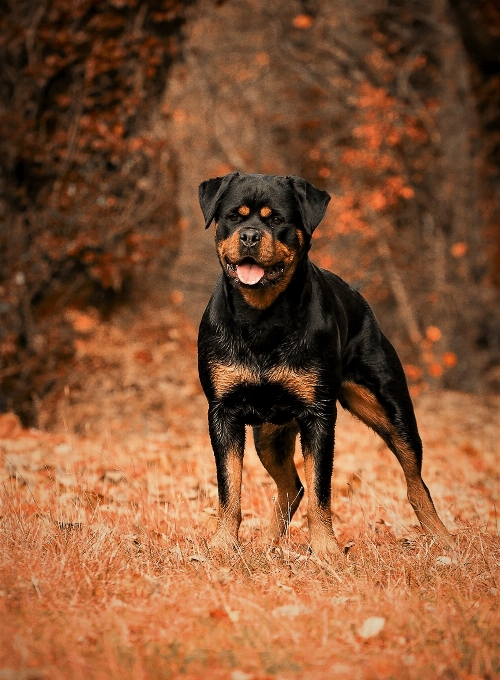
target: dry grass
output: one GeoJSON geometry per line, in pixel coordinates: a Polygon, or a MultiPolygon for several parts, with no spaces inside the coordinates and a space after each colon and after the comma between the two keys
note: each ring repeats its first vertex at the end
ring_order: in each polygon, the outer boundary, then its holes
{"type": "Polygon", "coordinates": [[[0,489],[0,680],[75,679],[221,678],[231,680],[430,678],[500,678],[500,543],[496,516],[499,490],[498,452],[500,399],[444,393],[420,396],[417,413],[425,446],[424,475],[443,520],[458,536],[456,555],[426,542],[415,528],[416,520],[406,500],[402,474],[395,460],[374,434],[345,413],[340,415],[334,481],[335,531],[347,554],[344,568],[337,572],[307,554],[306,497],[280,549],[268,550],[259,539],[265,518],[272,511],[274,488],[248,441],[244,472],[242,548],[225,562],[209,557],[205,545],[214,528],[216,503],[215,468],[204,421],[205,403],[197,385],[193,334],[171,310],[162,317],[150,311],[137,326],[98,327],[82,338],[78,379],[60,410],[66,433],[55,435],[9,428],[9,420],[0,418],[0,489]],[[383,628],[369,637],[371,617],[383,628]],[[86,438],[74,436],[75,429],[89,433],[86,438]]]}
{"type": "Polygon", "coordinates": [[[242,549],[225,563],[207,557],[206,540],[211,533],[216,502],[215,471],[207,435],[188,433],[84,440],[23,431],[0,441],[5,460],[1,501],[1,566],[0,677],[9,679],[62,678],[167,678],[172,677],[249,678],[496,678],[500,671],[500,624],[498,606],[500,554],[495,501],[498,490],[498,471],[494,457],[500,431],[494,420],[498,402],[482,404],[468,396],[441,394],[421,400],[419,415],[427,450],[424,472],[443,519],[457,533],[459,548],[455,555],[427,543],[412,526],[416,522],[404,497],[404,484],[396,462],[368,430],[346,415],[340,418],[335,479],[335,529],[347,553],[344,570],[337,572],[308,555],[304,502],[280,550],[267,550],[259,541],[261,521],[272,509],[273,488],[249,443],[244,482],[242,549]],[[363,623],[372,616],[384,618],[383,630],[372,637],[363,637],[363,623]]]}

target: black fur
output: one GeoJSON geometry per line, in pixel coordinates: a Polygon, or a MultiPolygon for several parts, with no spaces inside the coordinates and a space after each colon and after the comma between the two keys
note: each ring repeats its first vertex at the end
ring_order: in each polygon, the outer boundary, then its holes
{"type": "MultiPolygon", "coordinates": [[[[245,227],[297,253],[297,262],[287,286],[267,307],[257,308],[248,303],[248,289],[268,286],[270,293],[279,282],[263,280],[254,286],[246,286],[230,273],[232,265],[221,262],[223,270],[201,322],[199,333],[199,374],[209,405],[209,426],[217,467],[221,516],[228,502],[231,479],[226,465],[229,451],[243,455],[245,424],[253,425],[257,443],[264,423],[282,426],[274,441],[276,465],[283,456],[281,439],[288,441],[299,430],[303,451],[314,459],[316,499],[328,516],[331,499],[331,482],[337,402],[356,413],[343,386],[353,384],[373,395],[386,418],[364,419],[383,438],[402,464],[409,485],[420,483],[433,509],[429,493],[421,479],[422,447],[403,369],[393,346],[383,334],[369,305],[359,293],[336,275],[313,264],[308,257],[311,235],[323,217],[329,200],[329,195],[300,178],[233,174],[209,180],[200,185],[200,201],[207,228],[214,218],[217,224],[217,243],[223,242],[245,227]],[[300,387],[291,389],[287,382],[267,377],[280,368],[298,375],[316,375],[313,401],[302,396],[300,387]],[[243,374],[242,380],[230,386],[217,384],[213,366],[234,367],[243,374]],[[263,205],[270,207],[275,224],[261,217],[259,211],[263,205]],[[250,214],[239,216],[238,207],[249,206],[250,214]],[[256,379],[245,380],[246,371],[256,379]]],[[[425,529],[447,535],[438,517],[423,520],[420,512],[419,517],[425,529]]],[[[250,261],[248,247],[242,243],[240,261],[250,261]]]]}

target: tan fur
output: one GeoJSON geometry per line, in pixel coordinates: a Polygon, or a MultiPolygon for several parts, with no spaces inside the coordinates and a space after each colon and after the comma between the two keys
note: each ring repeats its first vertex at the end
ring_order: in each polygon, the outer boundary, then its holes
{"type": "Polygon", "coordinates": [[[315,372],[303,370],[295,371],[285,366],[277,366],[261,374],[241,364],[214,364],[211,369],[213,383],[217,398],[220,398],[241,384],[258,384],[264,380],[279,384],[285,389],[294,394],[308,403],[313,403],[318,378],[315,372]]]}
{"type": "Polygon", "coordinates": [[[400,437],[375,395],[366,388],[355,383],[346,381],[342,385],[342,395],[347,403],[348,409],[363,422],[392,442],[406,479],[409,500],[419,521],[427,532],[449,538],[449,533],[437,515],[434,505],[424,487],[420,472],[418,468],[415,454],[407,443],[400,437]]]}
{"type": "Polygon", "coordinates": [[[388,433],[393,429],[384,410],[374,395],[367,389],[353,382],[344,382],[341,389],[342,393],[348,405],[349,410],[363,422],[378,431],[383,430],[388,433]]]}
{"type": "Polygon", "coordinates": [[[237,262],[240,258],[240,243],[239,232],[235,231],[231,236],[223,240],[216,242],[217,251],[223,268],[227,265],[225,263],[226,259],[230,262],[237,262]]]}
{"type": "Polygon", "coordinates": [[[332,527],[331,510],[331,506],[323,507],[319,505],[315,490],[317,473],[314,456],[310,451],[304,451],[304,465],[308,495],[308,509],[307,513],[310,538],[310,544],[313,551],[318,557],[340,557],[341,553],[332,527]]]}
{"type": "Polygon", "coordinates": [[[214,364],[211,370],[214,387],[217,398],[219,398],[233,389],[240,384],[257,384],[259,381],[259,375],[243,365],[232,365],[214,364]]]}
{"type": "Polygon", "coordinates": [[[261,217],[265,218],[269,217],[272,213],[272,211],[269,207],[265,206],[266,207],[261,208],[260,213],[261,217]]]}
{"type": "Polygon", "coordinates": [[[285,366],[279,366],[272,369],[266,376],[268,380],[280,383],[283,387],[308,403],[314,403],[316,386],[318,381],[317,373],[305,370],[293,371],[285,366]]]}
{"type": "Polygon", "coordinates": [[[248,206],[244,205],[243,205],[238,208],[238,213],[243,216],[246,216],[250,214],[250,209],[248,206]]]}
{"type": "Polygon", "coordinates": [[[242,518],[241,511],[241,489],[243,458],[242,452],[230,451],[226,463],[226,472],[229,482],[229,497],[227,506],[219,506],[217,530],[210,542],[211,548],[227,550],[238,544],[238,533],[242,518]]]}
{"type": "Polygon", "coordinates": [[[267,423],[260,428],[260,435],[256,441],[257,452],[262,463],[277,485],[278,493],[277,502],[272,512],[267,532],[270,541],[277,541],[285,532],[293,515],[300,504],[303,492],[297,491],[300,483],[293,458],[295,447],[295,441],[298,430],[298,425],[277,426],[267,423]],[[275,439],[277,435],[282,434],[286,431],[287,436],[285,447],[285,451],[281,451],[279,457],[276,448],[275,439]]]}
{"type": "Polygon", "coordinates": [[[268,264],[262,259],[259,252],[259,262],[264,266],[271,266],[280,262],[284,262],[285,270],[283,277],[276,283],[271,286],[241,289],[241,293],[248,304],[257,309],[264,309],[270,306],[276,299],[287,287],[294,273],[298,260],[298,253],[294,250],[266,235],[266,243],[264,247],[267,255],[268,247],[268,239],[273,247],[273,259],[268,264]]]}
{"type": "MultiPolygon", "coordinates": [[[[256,262],[265,269],[282,262],[285,268],[284,275],[278,282],[268,285],[249,288],[240,287],[240,291],[246,302],[251,306],[257,309],[264,309],[270,306],[287,287],[292,277],[299,258],[299,252],[274,239],[270,233],[263,233],[258,250],[254,255],[256,262]]],[[[217,242],[217,250],[223,269],[227,260],[232,263],[238,262],[241,258],[239,229],[226,239],[217,242]]],[[[299,241],[302,245],[304,238],[298,229],[299,241]]]]}

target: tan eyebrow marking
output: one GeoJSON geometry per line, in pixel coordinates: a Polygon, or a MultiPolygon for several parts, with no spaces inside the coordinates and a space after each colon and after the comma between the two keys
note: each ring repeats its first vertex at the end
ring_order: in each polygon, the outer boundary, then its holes
{"type": "Polygon", "coordinates": [[[271,215],[272,211],[269,207],[265,206],[266,207],[261,208],[260,213],[261,216],[265,218],[269,217],[271,215]]]}
{"type": "Polygon", "coordinates": [[[243,216],[245,216],[249,215],[250,211],[250,209],[248,206],[244,205],[243,205],[238,208],[238,213],[243,216]]]}

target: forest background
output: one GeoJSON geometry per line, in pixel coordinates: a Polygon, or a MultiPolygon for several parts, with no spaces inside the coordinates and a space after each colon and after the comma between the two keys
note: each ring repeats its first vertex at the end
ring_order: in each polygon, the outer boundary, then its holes
{"type": "Polygon", "coordinates": [[[79,338],[97,321],[125,312],[138,315],[145,304],[163,305],[174,300],[196,324],[218,273],[211,232],[203,233],[195,189],[201,180],[233,170],[300,175],[333,194],[327,217],[315,235],[313,260],[341,275],[365,295],[402,357],[414,395],[430,386],[485,393],[500,391],[500,11],[495,0],[381,0],[375,3],[307,0],[290,2],[247,0],[180,2],[173,0],[56,0],[36,2],[2,2],[0,52],[0,411],[15,411],[26,425],[55,427],[58,405],[69,389],[72,400],[86,399],[75,365],[79,338]]]}

